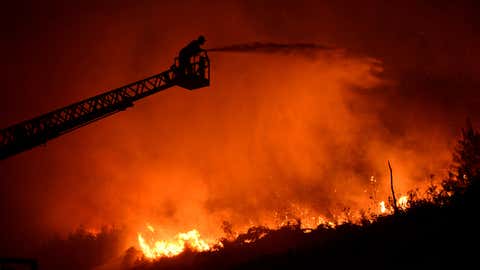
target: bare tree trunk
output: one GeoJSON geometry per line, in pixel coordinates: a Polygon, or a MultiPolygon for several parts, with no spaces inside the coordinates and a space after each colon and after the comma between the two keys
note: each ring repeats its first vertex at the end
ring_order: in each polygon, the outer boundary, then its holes
{"type": "Polygon", "coordinates": [[[391,189],[393,200],[393,205],[395,215],[398,212],[397,202],[394,190],[393,179],[393,174],[391,165],[389,159],[388,161],[388,165],[390,172],[390,179],[391,189]]]}

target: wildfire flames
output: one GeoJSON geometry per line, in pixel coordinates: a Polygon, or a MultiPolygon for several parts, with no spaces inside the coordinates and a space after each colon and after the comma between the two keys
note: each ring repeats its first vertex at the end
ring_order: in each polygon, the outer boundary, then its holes
{"type": "Polygon", "coordinates": [[[380,209],[380,211],[383,215],[383,213],[386,213],[387,209],[384,201],[382,201],[379,203],[380,209]]]}
{"type": "MultiPolygon", "coordinates": [[[[145,257],[151,259],[156,259],[164,257],[172,257],[178,255],[187,249],[198,252],[213,250],[219,245],[219,242],[203,240],[198,230],[194,229],[184,233],[179,233],[170,240],[156,240],[155,229],[152,225],[147,225],[148,232],[144,234],[138,233],[137,237],[139,246],[145,257]],[[146,237],[147,233],[150,237],[146,237]]],[[[315,217],[307,218],[303,217],[301,226],[305,233],[310,233],[314,227],[324,224],[334,228],[336,224],[319,216],[315,217]]],[[[379,203],[379,212],[382,214],[389,214],[393,213],[393,208],[388,206],[384,200],[379,203]]],[[[408,196],[401,196],[397,201],[397,205],[400,209],[404,209],[408,208],[408,196]]],[[[288,216],[285,216],[285,221],[280,224],[280,227],[287,224],[292,221],[288,216]]]]}
{"type": "Polygon", "coordinates": [[[172,257],[177,255],[183,252],[186,248],[196,251],[200,252],[204,251],[211,250],[215,243],[209,243],[205,240],[201,239],[200,233],[194,229],[189,231],[185,233],[179,233],[171,240],[155,240],[153,235],[155,231],[154,227],[150,225],[146,225],[148,229],[152,235],[149,240],[146,240],[142,234],[138,232],[138,243],[145,257],[152,259],[155,259],[163,257],[172,257]]]}
{"type": "MultiPolygon", "coordinates": [[[[408,196],[404,195],[406,196],[401,196],[397,201],[397,207],[401,209],[407,209],[408,207],[408,196]]],[[[381,201],[379,204],[380,213],[383,214],[390,213],[393,211],[392,209],[387,207],[385,201],[381,201]]]]}
{"type": "Polygon", "coordinates": [[[406,209],[408,206],[408,196],[403,196],[399,198],[397,203],[398,207],[402,209],[406,209]]]}
{"type": "MultiPolygon", "coordinates": [[[[145,257],[151,259],[156,259],[164,257],[172,257],[178,255],[187,249],[188,249],[198,252],[208,251],[219,245],[219,241],[209,241],[202,239],[198,230],[194,229],[184,233],[179,233],[170,240],[158,240],[154,227],[149,224],[145,227],[149,230],[145,233],[138,233],[137,238],[139,246],[145,257]]],[[[327,225],[331,227],[335,227],[335,223],[331,222],[320,216],[314,216],[306,218],[308,211],[304,210],[305,211],[299,211],[303,214],[301,220],[301,226],[305,233],[309,233],[314,228],[322,224],[327,225]]],[[[384,200],[379,203],[379,212],[382,214],[389,214],[393,213],[393,208],[388,206],[384,200]]],[[[404,209],[408,208],[408,196],[401,196],[397,201],[397,205],[400,209],[404,209]]],[[[279,227],[290,223],[292,219],[285,215],[285,220],[279,224],[279,227]]]]}

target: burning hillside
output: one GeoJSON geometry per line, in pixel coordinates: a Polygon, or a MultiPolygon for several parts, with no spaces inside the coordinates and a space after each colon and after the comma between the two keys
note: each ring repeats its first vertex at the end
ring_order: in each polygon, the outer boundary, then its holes
{"type": "MultiPolygon", "coordinates": [[[[217,251],[224,247],[221,239],[212,241],[203,239],[198,231],[194,229],[184,233],[179,233],[169,240],[159,239],[153,226],[147,225],[147,230],[142,233],[138,233],[138,249],[142,252],[144,257],[150,259],[157,259],[176,256],[187,250],[194,252],[217,251]]],[[[269,228],[265,226],[265,232],[255,236],[255,238],[246,237],[242,240],[242,234],[232,232],[228,222],[224,225],[225,237],[235,238],[235,241],[242,241],[247,244],[257,241],[266,236],[268,232],[275,230],[280,230],[285,227],[296,226],[304,233],[310,233],[317,228],[334,228],[345,223],[354,223],[359,224],[366,221],[366,216],[353,218],[351,213],[347,213],[339,219],[330,221],[320,216],[308,216],[309,210],[301,209],[298,215],[290,216],[286,215],[283,217],[283,221],[279,222],[276,227],[269,228]]],[[[369,213],[370,217],[369,222],[373,222],[375,218],[381,215],[390,215],[394,213],[394,208],[386,205],[385,201],[381,201],[378,206],[378,212],[369,213]]],[[[397,207],[403,211],[407,211],[409,204],[407,195],[400,197],[397,202],[397,207]]]]}

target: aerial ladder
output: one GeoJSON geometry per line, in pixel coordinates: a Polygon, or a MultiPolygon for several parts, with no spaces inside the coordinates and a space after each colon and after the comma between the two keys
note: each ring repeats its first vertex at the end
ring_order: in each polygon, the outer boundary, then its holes
{"type": "Polygon", "coordinates": [[[98,95],[25,121],[19,123],[0,130],[0,160],[44,144],[48,141],[93,122],[126,109],[133,106],[134,102],[138,100],[174,86],[179,86],[191,90],[205,87],[210,85],[210,61],[205,50],[189,58],[187,66],[181,65],[178,58],[175,58],[174,63],[168,70],[144,79],[98,95]]]}

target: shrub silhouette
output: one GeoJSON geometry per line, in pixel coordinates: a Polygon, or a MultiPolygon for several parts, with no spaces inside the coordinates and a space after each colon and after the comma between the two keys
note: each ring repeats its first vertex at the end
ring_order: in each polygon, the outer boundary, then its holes
{"type": "Polygon", "coordinates": [[[39,269],[68,269],[77,270],[90,269],[103,264],[122,253],[120,249],[123,231],[117,228],[103,227],[101,231],[97,233],[92,233],[81,227],[64,239],[57,237],[46,242],[40,250],[38,256],[39,269]]]}

